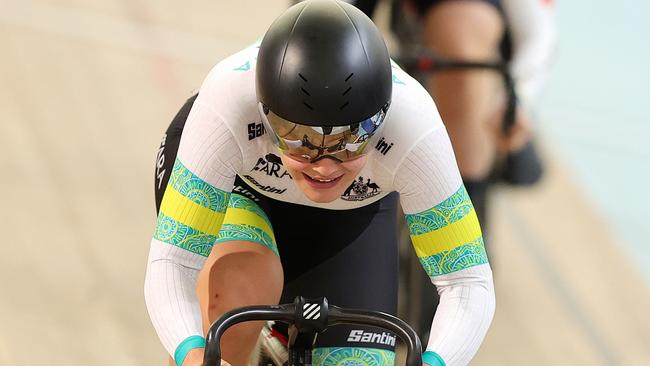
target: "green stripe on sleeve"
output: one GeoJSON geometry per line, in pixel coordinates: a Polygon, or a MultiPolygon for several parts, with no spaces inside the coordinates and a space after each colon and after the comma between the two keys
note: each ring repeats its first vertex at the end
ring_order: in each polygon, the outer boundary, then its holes
{"type": "Polygon", "coordinates": [[[182,195],[186,197],[190,200],[204,207],[216,212],[225,212],[227,207],[230,194],[215,187],[201,179],[184,166],[179,159],[176,159],[170,178],[168,185],[172,187],[182,195]]]}
{"type": "Polygon", "coordinates": [[[159,216],[154,238],[161,241],[181,248],[204,257],[208,257],[216,240],[216,236],[204,233],[189,226],[183,224],[165,215],[161,212],[159,216]]]}

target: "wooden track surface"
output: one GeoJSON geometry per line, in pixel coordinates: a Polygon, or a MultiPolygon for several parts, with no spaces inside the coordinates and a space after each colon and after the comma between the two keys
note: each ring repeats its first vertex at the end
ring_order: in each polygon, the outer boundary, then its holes
{"type": "MultiPolygon", "coordinates": [[[[154,226],[153,190],[153,165],[160,136],[183,100],[195,91],[214,61],[253,42],[285,5],[284,1],[181,2],[81,0],[0,0],[0,162],[1,172],[0,226],[4,238],[0,247],[0,366],[55,365],[163,365],[166,358],[149,322],[143,299],[143,281],[148,245],[154,226]]],[[[560,156],[549,156],[550,168],[545,183],[531,191],[497,190],[492,225],[498,310],[491,330],[473,365],[650,365],[650,297],[648,288],[622,252],[603,215],[594,211],[559,161],[560,156]]]]}

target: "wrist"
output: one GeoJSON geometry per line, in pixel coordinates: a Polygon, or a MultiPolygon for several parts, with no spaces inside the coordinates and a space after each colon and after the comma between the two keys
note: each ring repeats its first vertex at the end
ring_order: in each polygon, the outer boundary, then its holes
{"type": "Polygon", "coordinates": [[[422,357],[423,363],[427,364],[430,366],[446,366],[446,365],[443,359],[436,353],[432,351],[427,351],[423,353],[422,357]]]}
{"type": "Polygon", "coordinates": [[[174,359],[177,366],[189,365],[193,365],[195,364],[199,365],[201,364],[196,362],[202,362],[203,356],[203,350],[205,346],[205,340],[203,337],[194,335],[196,336],[191,336],[185,339],[177,348],[174,355],[174,359]]]}

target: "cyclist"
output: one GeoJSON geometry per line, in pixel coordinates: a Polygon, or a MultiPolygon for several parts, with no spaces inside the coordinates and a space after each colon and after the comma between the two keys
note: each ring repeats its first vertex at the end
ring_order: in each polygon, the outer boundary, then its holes
{"type": "MultiPolygon", "coordinates": [[[[335,305],[396,313],[398,268],[395,220],[398,202],[405,213],[417,256],[441,295],[440,303],[423,359],[429,365],[465,365],[472,359],[487,332],[495,307],[492,277],[475,211],[463,185],[445,127],[428,92],[390,61],[383,38],[370,19],[352,5],[336,0],[310,0],[289,8],[270,27],[260,43],[224,59],[211,70],[196,96],[192,97],[175,117],[161,145],[156,168],[157,227],[152,239],[145,283],[145,297],[149,314],[160,339],[176,365],[201,365],[205,333],[210,323],[229,309],[245,305],[290,302],[297,295],[308,297],[325,296],[335,305]]],[[[338,325],[319,335],[313,355],[315,365],[334,365],[345,360],[361,365],[393,365],[395,335],[370,327],[338,325]]],[[[263,324],[246,323],[228,330],[222,341],[223,358],[233,366],[246,365],[263,324]]]]}
{"type": "MultiPolygon", "coordinates": [[[[515,185],[534,184],[541,176],[541,165],[531,140],[533,136],[529,109],[537,97],[547,77],[555,43],[555,28],[553,22],[553,5],[551,0],[391,0],[393,4],[391,27],[397,36],[399,51],[407,53],[413,48],[419,50],[423,47],[444,60],[482,62],[505,61],[514,80],[518,99],[515,124],[507,133],[503,133],[502,122],[507,101],[503,94],[503,83],[498,74],[492,70],[463,69],[443,70],[429,74],[427,86],[442,116],[451,138],[464,182],[485,232],[488,221],[489,202],[488,191],[496,177],[515,185]],[[495,155],[502,156],[498,164],[495,155]]],[[[414,301],[404,316],[424,338],[437,303],[436,293],[425,278],[413,277],[414,273],[402,268],[409,278],[407,286],[417,286],[425,304],[414,301]]],[[[349,2],[371,17],[379,0],[350,0],[349,2]]]]}
{"type": "MultiPolygon", "coordinates": [[[[517,185],[533,184],[541,177],[541,167],[533,146],[529,107],[538,95],[547,78],[555,43],[552,0],[394,0],[399,6],[393,8],[406,14],[410,28],[408,32],[396,32],[415,38],[426,48],[439,57],[450,60],[481,62],[505,60],[514,79],[519,103],[514,126],[504,134],[501,125],[506,101],[504,97],[497,97],[502,82],[495,72],[473,69],[444,71],[433,74],[426,85],[436,102],[450,135],[464,182],[484,228],[487,222],[486,215],[488,208],[487,192],[496,154],[507,154],[502,178],[507,182],[517,185]],[[419,27],[413,27],[411,23],[419,23],[419,27]]],[[[377,6],[377,0],[354,0],[348,1],[371,16],[377,6]]]]}

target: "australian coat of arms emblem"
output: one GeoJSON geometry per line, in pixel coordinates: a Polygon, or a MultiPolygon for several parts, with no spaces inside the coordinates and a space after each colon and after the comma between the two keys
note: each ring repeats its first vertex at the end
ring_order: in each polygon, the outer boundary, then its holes
{"type": "Polygon", "coordinates": [[[341,199],[348,201],[360,201],[377,195],[381,193],[381,189],[376,183],[372,182],[369,178],[364,181],[364,177],[359,177],[357,180],[353,181],[350,185],[345,191],[341,197],[341,199]]]}

